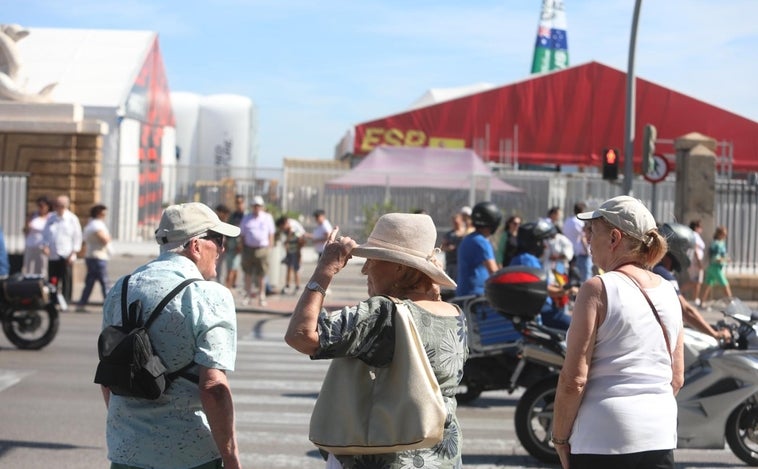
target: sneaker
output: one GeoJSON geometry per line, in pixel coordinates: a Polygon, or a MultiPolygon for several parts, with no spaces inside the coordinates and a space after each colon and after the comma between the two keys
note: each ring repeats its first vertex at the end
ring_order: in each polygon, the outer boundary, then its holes
{"type": "Polygon", "coordinates": [[[698,298],[697,298],[694,300],[694,304],[698,307],[702,306],[701,305],[701,300],[698,298]]]}
{"type": "Polygon", "coordinates": [[[87,311],[85,305],[77,305],[75,309],[75,312],[80,313],[86,313],[87,311]]]}
{"type": "Polygon", "coordinates": [[[298,285],[291,291],[291,295],[297,295],[299,292],[300,286],[298,285]]]}
{"type": "Polygon", "coordinates": [[[266,307],[268,304],[266,300],[261,298],[258,302],[259,306],[264,307],[266,307]]]}

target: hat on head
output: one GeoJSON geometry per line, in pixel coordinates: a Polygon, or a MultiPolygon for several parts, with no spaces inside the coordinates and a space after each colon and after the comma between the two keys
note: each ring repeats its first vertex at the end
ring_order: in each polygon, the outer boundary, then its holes
{"type": "Polygon", "coordinates": [[[646,235],[652,230],[657,228],[656,221],[651,213],[642,202],[635,198],[628,196],[618,196],[607,200],[596,210],[577,214],[577,218],[584,220],[603,218],[611,224],[625,233],[641,241],[646,241],[646,235]]]}
{"type": "Polygon", "coordinates": [[[459,211],[459,213],[464,214],[462,215],[470,216],[472,215],[472,211],[471,207],[467,206],[463,206],[459,211]]]}
{"type": "Polygon", "coordinates": [[[441,286],[456,287],[456,283],[443,270],[436,261],[437,250],[435,248],[437,233],[434,223],[429,215],[423,214],[389,213],[380,217],[376,223],[366,243],[358,246],[351,253],[355,256],[397,263],[416,269],[430,277],[433,282],[441,286]]]}
{"type": "Polygon", "coordinates": [[[161,245],[172,243],[180,244],[208,231],[213,231],[229,237],[237,237],[240,233],[240,228],[221,221],[215,212],[205,204],[197,202],[169,206],[164,210],[158,228],[155,232],[156,241],[161,245]]]}
{"type": "Polygon", "coordinates": [[[256,205],[264,206],[265,204],[263,198],[260,196],[254,196],[251,202],[251,205],[255,206],[256,205]]]}

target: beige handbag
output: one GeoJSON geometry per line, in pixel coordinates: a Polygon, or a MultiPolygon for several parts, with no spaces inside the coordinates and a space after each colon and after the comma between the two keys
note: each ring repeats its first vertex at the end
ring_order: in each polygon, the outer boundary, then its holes
{"type": "Polygon", "coordinates": [[[407,305],[393,298],[395,305],[395,347],[392,363],[386,368],[371,367],[357,358],[333,358],[325,378],[311,417],[309,439],[319,448],[337,455],[358,455],[387,453],[431,447],[442,440],[447,411],[441,392],[407,305]]]}

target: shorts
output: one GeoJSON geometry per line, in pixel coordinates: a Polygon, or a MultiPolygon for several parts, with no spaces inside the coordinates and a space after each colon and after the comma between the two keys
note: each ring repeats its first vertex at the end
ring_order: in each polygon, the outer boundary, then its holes
{"type": "Polygon", "coordinates": [[[282,261],[283,264],[297,272],[300,268],[301,252],[294,252],[292,253],[287,253],[282,261]]]}
{"type": "Polygon", "coordinates": [[[241,263],[241,254],[236,252],[226,252],[225,255],[225,264],[228,271],[235,271],[240,269],[241,263]]]}
{"type": "Polygon", "coordinates": [[[243,246],[241,262],[242,269],[245,274],[252,275],[258,277],[266,277],[269,267],[268,262],[269,247],[253,247],[243,246]]]}

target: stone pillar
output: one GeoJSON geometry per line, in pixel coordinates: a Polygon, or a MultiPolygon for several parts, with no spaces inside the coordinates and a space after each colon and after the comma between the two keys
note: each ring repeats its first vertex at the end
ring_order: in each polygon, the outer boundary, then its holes
{"type": "Polygon", "coordinates": [[[716,140],[701,134],[694,132],[675,139],[676,165],[675,217],[678,222],[686,224],[695,219],[700,219],[703,227],[703,237],[707,244],[715,228],[715,189],[716,167],[716,140]]]}
{"type": "Polygon", "coordinates": [[[29,211],[36,209],[35,199],[44,195],[53,198],[60,194],[70,195],[71,209],[85,223],[92,205],[100,201],[102,154],[102,136],[108,132],[108,126],[102,122],[84,119],[82,107],[76,104],[64,103],[21,103],[0,101],[0,171],[25,173],[29,175],[26,204],[29,211]]]}

